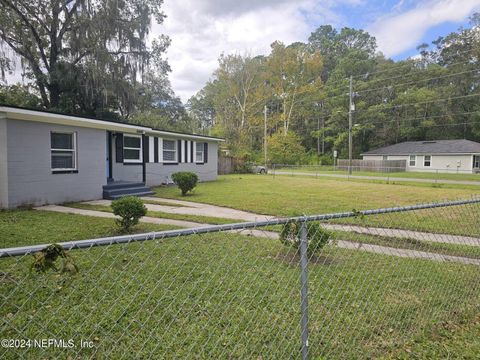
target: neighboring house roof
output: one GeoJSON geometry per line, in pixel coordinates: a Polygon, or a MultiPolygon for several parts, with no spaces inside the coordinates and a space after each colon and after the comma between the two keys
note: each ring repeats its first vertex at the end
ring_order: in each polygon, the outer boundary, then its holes
{"type": "Polygon", "coordinates": [[[3,112],[7,118],[12,119],[33,121],[53,123],[57,124],[93,128],[104,129],[114,131],[141,133],[156,135],[161,135],[178,138],[200,139],[218,142],[224,141],[224,139],[210,136],[195,134],[163,130],[140,125],[131,124],[115,120],[99,119],[91,117],[71,115],[43,110],[37,110],[7,105],[9,106],[0,105],[0,119],[3,112]]]}
{"type": "Polygon", "coordinates": [[[468,140],[460,139],[462,140],[438,140],[426,141],[404,142],[372,150],[361,154],[362,155],[402,155],[425,154],[442,154],[446,155],[451,154],[480,154],[480,143],[468,140]]]}

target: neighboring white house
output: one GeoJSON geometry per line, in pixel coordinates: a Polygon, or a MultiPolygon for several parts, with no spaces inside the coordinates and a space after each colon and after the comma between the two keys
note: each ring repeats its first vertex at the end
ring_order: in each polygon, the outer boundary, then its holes
{"type": "Polygon", "coordinates": [[[480,173],[480,143],[468,140],[460,139],[462,140],[438,140],[426,141],[404,142],[389,146],[369,151],[362,154],[364,160],[406,160],[406,171],[412,171],[429,172],[433,171],[444,172],[473,173],[480,173]]]}

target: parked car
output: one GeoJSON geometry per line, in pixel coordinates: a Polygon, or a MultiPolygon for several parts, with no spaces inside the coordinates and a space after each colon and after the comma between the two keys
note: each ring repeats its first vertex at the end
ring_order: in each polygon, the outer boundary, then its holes
{"type": "Polygon", "coordinates": [[[250,169],[252,173],[259,174],[267,174],[268,170],[266,166],[254,164],[250,164],[250,169]]]}

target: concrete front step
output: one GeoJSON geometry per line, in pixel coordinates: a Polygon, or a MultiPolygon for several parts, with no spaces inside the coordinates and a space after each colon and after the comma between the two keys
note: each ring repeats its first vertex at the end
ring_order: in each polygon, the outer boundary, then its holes
{"type": "Polygon", "coordinates": [[[146,196],[152,195],[155,193],[151,191],[143,191],[145,192],[141,192],[122,194],[106,196],[104,194],[104,199],[110,200],[114,200],[122,197],[131,196],[141,197],[146,196]]]}
{"type": "Polygon", "coordinates": [[[103,198],[111,200],[126,196],[146,196],[155,194],[143,183],[139,182],[131,182],[119,181],[117,182],[113,182],[103,186],[103,198]]]}
{"type": "Polygon", "coordinates": [[[119,181],[115,181],[103,186],[103,190],[112,190],[125,188],[138,187],[145,187],[145,183],[141,182],[133,182],[119,181]]]}

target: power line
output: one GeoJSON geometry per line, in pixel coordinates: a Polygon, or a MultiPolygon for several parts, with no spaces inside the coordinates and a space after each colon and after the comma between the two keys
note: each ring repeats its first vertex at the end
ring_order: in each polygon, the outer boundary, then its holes
{"type": "MultiPolygon", "coordinates": [[[[412,64],[416,62],[420,62],[420,60],[412,59],[408,59],[403,61],[411,61],[411,63],[407,63],[396,67],[391,69],[380,70],[373,72],[369,72],[353,76],[354,79],[361,77],[364,77],[377,74],[386,72],[394,70],[395,71],[404,67],[411,66],[412,66],[412,64]]],[[[473,49],[466,50],[462,52],[457,53],[456,56],[461,55],[475,51],[479,51],[480,49],[480,48],[471,48],[473,49]]],[[[455,64],[450,64],[452,65],[447,65],[450,66],[455,64]]],[[[346,80],[349,78],[345,78],[346,80]]]]}
{"type": "MultiPolygon", "coordinates": [[[[380,110],[383,110],[395,108],[399,108],[408,106],[412,106],[422,104],[434,103],[436,102],[454,100],[471,97],[480,96],[480,93],[474,93],[476,94],[471,94],[453,97],[444,98],[425,101],[421,101],[417,102],[402,104],[386,106],[381,108],[377,108],[380,110]]],[[[368,111],[370,109],[360,109],[355,111],[355,113],[364,112],[368,111]]]]}
{"type": "Polygon", "coordinates": [[[404,119],[393,120],[379,121],[371,121],[373,122],[368,121],[360,124],[366,125],[371,124],[399,123],[410,122],[414,121],[432,119],[446,117],[461,116],[473,114],[480,114],[480,110],[475,110],[477,111],[473,111],[458,113],[454,113],[438,115],[426,116],[412,118],[404,119]]]}
{"type": "Polygon", "coordinates": [[[356,91],[356,94],[365,93],[366,93],[378,90],[395,88],[401,86],[415,84],[415,83],[428,81],[446,78],[453,76],[461,75],[464,74],[476,71],[479,71],[480,69],[476,68],[477,69],[473,69],[456,73],[424,79],[421,79],[414,81],[403,83],[387,86],[380,87],[372,89],[368,89],[364,90],[356,91]]]}

